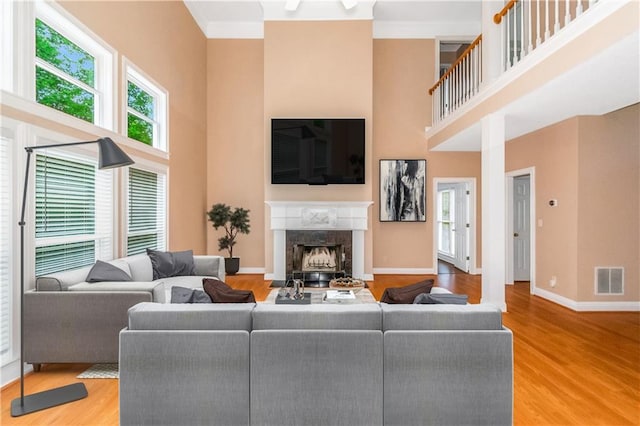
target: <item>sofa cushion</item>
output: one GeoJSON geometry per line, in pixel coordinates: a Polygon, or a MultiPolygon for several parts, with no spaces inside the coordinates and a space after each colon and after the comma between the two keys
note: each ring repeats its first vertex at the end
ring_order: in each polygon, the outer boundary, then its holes
{"type": "Polygon", "coordinates": [[[90,291],[99,291],[106,292],[115,291],[119,292],[130,291],[146,291],[152,293],[153,298],[151,299],[155,302],[164,303],[166,299],[164,288],[164,284],[161,282],[136,282],[132,281],[128,282],[110,282],[109,281],[93,283],[81,282],[68,287],[68,291],[81,291],[85,292],[90,291]]]}
{"type": "Polygon", "coordinates": [[[434,304],[426,305],[419,304],[399,305],[381,304],[383,327],[383,331],[395,330],[502,330],[502,314],[499,308],[487,304],[453,305],[434,304]]]}
{"type": "Polygon", "coordinates": [[[249,290],[237,290],[232,288],[220,280],[216,279],[211,279],[205,278],[203,281],[203,286],[204,290],[210,297],[213,303],[255,303],[255,298],[253,292],[249,290]]]}
{"type": "Polygon", "coordinates": [[[202,290],[196,289],[177,286],[173,286],[171,289],[170,303],[212,303],[211,298],[202,290]]]}
{"type": "Polygon", "coordinates": [[[165,252],[148,249],[145,250],[151,261],[153,273],[153,279],[156,280],[161,278],[179,276],[187,276],[194,275],[195,268],[192,250],[176,252],[165,252]]]}
{"type": "Polygon", "coordinates": [[[146,281],[150,282],[153,281],[153,271],[151,262],[150,258],[145,253],[129,256],[121,259],[129,265],[130,270],[133,281],[146,281]]]}
{"type": "Polygon", "coordinates": [[[213,277],[224,280],[224,258],[217,256],[213,256],[193,255],[195,268],[194,275],[213,277]]]}
{"type": "Polygon", "coordinates": [[[355,330],[381,330],[382,322],[382,314],[378,303],[354,304],[346,305],[332,304],[292,305],[258,304],[253,312],[253,326],[255,330],[281,329],[285,330],[300,329],[332,329],[355,330]]]}
{"type": "Polygon", "coordinates": [[[424,293],[429,293],[434,283],[434,279],[429,279],[417,283],[401,287],[393,288],[386,288],[380,300],[381,302],[393,304],[412,304],[417,295],[424,293]]]}
{"type": "MultiPolygon", "coordinates": [[[[94,282],[115,281],[131,281],[131,276],[121,268],[109,263],[98,260],[90,270],[85,281],[92,283],[94,282]]],[[[125,264],[128,270],[128,265],[124,262],[120,262],[120,264],[125,264]]]]}
{"type": "Polygon", "coordinates": [[[252,318],[251,313],[256,304],[161,304],[145,302],[137,304],[129,309],[129,330],[239,330],[252,331],[252,318]]]}

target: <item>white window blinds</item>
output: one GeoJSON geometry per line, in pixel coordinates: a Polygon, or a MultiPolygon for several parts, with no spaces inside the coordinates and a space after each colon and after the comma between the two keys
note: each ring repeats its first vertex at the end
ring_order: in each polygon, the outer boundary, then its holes
{"type": "Polygon", "coordinates": [[[14,225],[12,218],[12,208],[13,202],[12,191],[11,146],[11,139],[0,134],[0,321],[1,325],[0,332],[0,356],[4,363],[11,351],[12,309],[12,285],[13,281],[11,264],[12,242],[12,225],[17,226],[17,221],[14,225]]]}
{"type": "Polygon", "coordinates": [[[131,255],[144,252],[146,248],[157,250],[165,250],[166,220],[166,175],[130,167],[128,183],[128,220],[127,243],[127,255],[131,255]]]}
{"type": "Polygon", "coordinates": [[[36,255],[35,272],[36,276],[89,265],[97,259],[110,259],[112,255],[111,231],[112,219],[110,203],[112,196],[111,185],[112,171],[97,171],[95,162],[78,160],[60,156],[44,155],[36,155],[35,197],[36,201],[35,218],[36,255]]]}

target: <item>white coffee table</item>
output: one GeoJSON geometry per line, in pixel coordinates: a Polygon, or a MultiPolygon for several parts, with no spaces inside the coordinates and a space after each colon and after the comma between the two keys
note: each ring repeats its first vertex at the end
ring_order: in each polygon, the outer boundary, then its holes
{"type": "MultiPolygon", "coordinates": [[[[373,296],[369,289],[362,289],[355,294],[356,298],[355,300],[346,300],[338,302],[327,302],[322,300],[328,288],[305,288],[304,293],[311,293],[311,304],[320,304],[324,303],[335,304],[341,304],[378,303],[373,296]]],[[[269,303],[274,304],[278,293],[280,289],[278,287],[271,290],[264,302],[258,302],[261,303],[269,303]]]]}

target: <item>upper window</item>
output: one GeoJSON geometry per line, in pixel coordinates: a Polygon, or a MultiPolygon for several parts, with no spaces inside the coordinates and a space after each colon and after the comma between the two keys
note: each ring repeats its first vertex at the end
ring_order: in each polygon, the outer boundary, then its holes
{"type": "Polygon", "coordinates": [[[166,142],[167,136],[167,95],[165,90],[127,63],[125,66],[127,79],[126,94],[127,103],[126,110],[127,136],[132,139],[162,150],[167,150],[166,142]]]}
{"type": "Polygon", "coordinates": [[[40,19],[36,19],[36,101],[86,121],[94,123],[96,90],[95,89],[95,58],[70,40],[63,36],[40,19]]]}
{"type": "Polygon", "coordinates": [[[34,90],[34,100],[39,103],[83,120],[113,130],[114,84],[113,51],[65,11],[54,3],[36,1],[32,27],[35,35],[33,63],[34,70],[32,86],[34,90]]]}
{"type": "Polygon", "coordinates": [[[35,239],[36,243],[35,264],[35,276],[91,265],[97,259],[110,259],[112,255],[112,170],[98,170],[94,160],[83,160],[56,153],[52,155],[37,154],[35,160],[35,239]]]}

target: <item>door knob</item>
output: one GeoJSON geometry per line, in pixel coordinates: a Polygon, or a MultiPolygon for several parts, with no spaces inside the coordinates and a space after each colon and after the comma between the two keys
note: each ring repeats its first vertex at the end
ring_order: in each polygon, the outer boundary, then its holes
{"type": "Polygon", "coordinates": [[[514,233],[514,235],[513,233],[514,237],[518,237],[519,235],[519,233],[514,233]]]}

